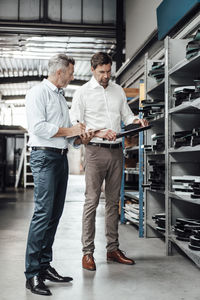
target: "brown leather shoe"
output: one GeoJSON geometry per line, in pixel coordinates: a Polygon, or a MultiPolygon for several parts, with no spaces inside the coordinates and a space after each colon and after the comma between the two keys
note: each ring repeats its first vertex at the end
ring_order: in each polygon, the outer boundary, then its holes
{"type": "Polygon", "coordinates": [[[83,268],[91,271],[95,271],[96,270],[96,266],[94,260],[93,254],[91,253],[89,254],[87,254],[83,256],[82,261],[82,266],[83,268]]]}
{"type": "Polygon", "coordinates": [[[131,265],[135,264],[135,261],[126,257],[121,250],[117,249],[119,250],[116,250],[111,252],[107,252],[107,261],[114,261],[119,263],[131,265]]]}

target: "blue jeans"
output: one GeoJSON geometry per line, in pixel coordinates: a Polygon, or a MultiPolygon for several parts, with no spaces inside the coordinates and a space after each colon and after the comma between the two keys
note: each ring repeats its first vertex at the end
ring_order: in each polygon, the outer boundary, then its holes
{"type": "Polygon", "coordinates": [[[26,268],[25,275],[27,279],[39,274],[40,271],[47,268],[52,260],[52,247],[59,220],[62,214],[64,206],[67,185],[68,177],[68,163],[67,156],[55,152],[42,150],[31,151],[30,163],[34,181],[34,195],[35,207],[33,216],[30,225],[27,243],[26,256],[26,268]]]}

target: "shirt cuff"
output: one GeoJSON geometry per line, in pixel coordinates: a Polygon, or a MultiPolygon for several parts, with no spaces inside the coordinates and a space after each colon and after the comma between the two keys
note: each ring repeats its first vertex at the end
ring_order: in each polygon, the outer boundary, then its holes
{"type": "Polygon", "coordinates": [[[82,144],[76,145],[74,143],[74,142],[76,138],[69,138],[67,139],[69,144],[72,146],[74,147],[72,148],[79,149],[81,145],[82,144]]]}
{"type": "Polygon", "coordinates": [[[47,138],[53,138],[57,133],[59,129],[59,127],[53,124],[49,124],[49,126],[47,134],[47,138]]]}
{"type": "Polygon", "coordinates": [[[126,124],[124,125],[127,125],[132,124],[134,120],[139,120],[139,117],[137,116],[132,116],[130,117],[126,120],[126,124]]]}

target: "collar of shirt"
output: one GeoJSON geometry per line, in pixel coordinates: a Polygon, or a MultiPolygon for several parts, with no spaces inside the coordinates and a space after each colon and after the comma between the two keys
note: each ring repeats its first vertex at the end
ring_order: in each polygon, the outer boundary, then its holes
{"type": "MultiPolygon", "coordinates": [[[[91,88],[96,89],[94,88],[100,87],[104,89],[103,86],[101,86],[95,78],[93,75],[92,78],[90,80],[90,84],[91,88]]],[[[108,86],[110,86],[110,80],[108,83],[108,86]]]]}
{"type": "Polygon", "coordinates": [[[47,79],[45,79],[44,78],[43,83],[48,86],[51,90],[59,94],[60,94],[64,95],[64,91],[63,88],[58,88],[51,82],[47,79]]]}

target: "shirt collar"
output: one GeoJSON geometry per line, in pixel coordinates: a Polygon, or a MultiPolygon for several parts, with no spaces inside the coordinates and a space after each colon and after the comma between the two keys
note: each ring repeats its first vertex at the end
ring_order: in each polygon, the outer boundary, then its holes
{"type": "Polygon", "coordinates": [[[43,83],[49,87],[52,91],[57,91],[58,89],[56,86],[47,79],[43,79],[43,83]]]}
{"type": "MultiPolygon", "coordinates": [[[[92,78],[90,80],[90,86],[94,89],[98,87],[104,88],[97,82],[97,81],[93,75],[92,78]]],[[[110,82],[109,80],[108,86],[110,86],[110,82]]]]}
{"type": "Polygon", "coordinates": [[[51,82],[47,79],[45,79],[44,78],[43,83],[48,86],[51,90],[59,94],[59,93],[63,95],[64,95],[64,90],[62,88],[58,88],[51,82]]]}

